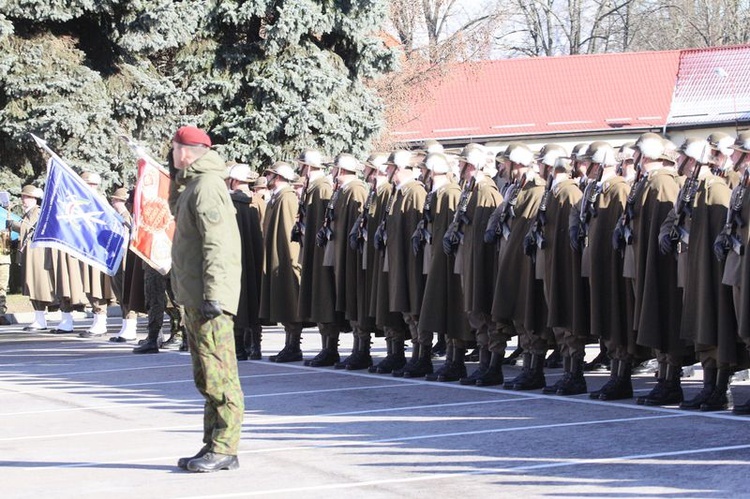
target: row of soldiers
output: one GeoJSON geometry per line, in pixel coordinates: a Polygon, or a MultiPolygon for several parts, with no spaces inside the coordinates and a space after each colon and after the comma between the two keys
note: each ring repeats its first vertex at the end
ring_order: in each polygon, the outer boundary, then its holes
{"type": "MultiPolygon", "coordinates": [[[[744,246],[747,242],[746,162],[750,159],[750,135],[713,134],[707,139],[688,139],[679,147],[657,134],[648,133],[616,150],[606,141],[577,146],[570,155],[560,145],[548,144],[535,154],[525,144],[513,143],[493,159],[482,145],[468,144],[455,160],[435,142],[420,153],[403,150],[370,156],[364,164],[348,153],[334,159],[329,176],[319,150],[305,150],[297,160],[299,169],[280,161],[264,172],[270,194],[255,252],[262,278],[253,284],[258,294],[256,323],[282,323],[286,332],[285,347],[269,359],[274,362],[302,361],[301,336],[303,327],[317,325],[321,340],[320,352],[304,364],[324,366],[480,386],[502,385],[511,390],[540,390],[547,394],[574,395],[588,392],[583,369],[585,344],[601,340],[611,357],[611,378],[590,395],[591,399],[616,400],[633,397],[631,369],[639,361],[656,356],[659,366],[655,388],[636,402],[648,405],[680,404],[685,409],[726,410],[731,373],[747,366],[750,327],[744,246]],[[684,400],[680,379],[681,368],[697,359],[703,365],[704,387],[694,399],[684,400]],[[504,380],[502,368],[507,342],[515,335],[523,352],[523,370],[513,380],[504,380]],[[547,384],[544,371],[545,353],[554,346],[561,350],[564,374],[556,383],[547,384]],[[436,333],[447,337],[446,361],[433,367],[433,340],[436,333]],[[371,336],[385,336],[387,355],[375,364],[370,353],[371,336]],[[468,374],[465,363],[466,347],[474,342],[479,347],[479,366],[468,374]],[[342,360],[338,350],[339,334],[353,332],[353,352],[342,360]],[[412,341],[410,359],[405,353],[405,341],[412,341]]],[[[736,413],[750,413],[749,403],[734,405],[736,413]]]]}

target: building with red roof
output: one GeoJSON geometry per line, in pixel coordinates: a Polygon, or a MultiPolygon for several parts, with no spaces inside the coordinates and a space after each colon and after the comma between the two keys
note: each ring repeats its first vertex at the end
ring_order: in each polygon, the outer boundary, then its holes
{"type": "Polygon", "coordinates": [[[446,145],[461,145],[472,141],[492,145],[518,140],[534,143],[598,140],[629,141],[646,131],[655,131],[682,139],[685,134],[701,134],[703,130],[724,128],[731,133],[750,124],[750,45],[702,49],[548,57],[488,61],[458,65],[437,82],[432,82],[422,98],[411,106],[411,116],[390,133],[394,141],[416,144],[428,139],[435,139],[446,145]]]}

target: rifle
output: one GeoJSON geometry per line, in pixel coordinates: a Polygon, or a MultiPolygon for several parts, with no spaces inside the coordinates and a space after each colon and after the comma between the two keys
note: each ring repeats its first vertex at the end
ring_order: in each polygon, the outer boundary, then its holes
{"type": "Polygon", "coordinates": [[[588,244],[588,232],[590,221],[598,215],[598,199],[602,192],[601,182],[604,168],[600,165],[596,180],[592,180],[587,182],[583,195],[579,214],[578,227],[578,232],[579,248],[584,249],[588,244]]]}
{"type": "Polygon", "coordinates": [[[391,193],[386,208],[383,212],[381,219],[374,235],[374,240],[373,244],[376,249],[384,251],[387,243],[387,235],[386,231],[387,227],[387,218],[391,213],[393,209],[397,195],[396,185],[392,183],[391,193]]]}
{"type": "Polygon", "coordinates": [[[443,249],[447,256],[454,255],[458,247],[464,240],[463,226],[469,224],[471,221],[466,214],[473,189],[476,183],[476,178],[472,177],[464,186],[452,221],[445,233],[443,240],[443,249]]]}
{"type": "Polygon", "coordinates": [[[418,255],[419,251],[427,244],[432,242],[432,234],[428,228],[428,224],[432,222],[434,218],[434,214],[432,212],[432,204],[437,193],[432,191],[432,184],[425,186],[428,190],[423,208],[423,217],[418,223],[416,228],[412,235],[412,249],[415,256],[418,255]]]}
{"type": "Polygon", "coordinates": [[[362,253],[364,248],[364,245],[368,239],[367,230],[371,207],[377,193],[377,181],[374,179],[371,186],[362,212],[355,221],[349,235],[349,241],[351,249],[356,250],[362,253]]]}
{"type": "Polygon", "coordinates": [[[546,246],[546,239],[544,235],[544,228],[546,224],[546,214],[548,202],[552,187],[554,175],[550,174],[547,180],[547,184],[543,195],[535,218],[524,240],[524,253],[531,258],[534,263],[536,262],[536,255],[537,249],[544,249],[546,246]]]}
{"type": "Polygon", "coordinates": [[[696,163],[693,171],[691,177],[686,180],[676,200],[674,209],[677,216],[673,223],[669,233],[669,237],[672,242],[672,251],[678,248],[681,243],[688,244],[689,240],[689,232],[685,229],[684,225],[687,218],[692,216],[693,205],[700,183],[698,177],[701,169],[701,165],[696,163]]]}
{"type": "Polygon", "coordinates": [[[316,234],[316,244],[320,247],[325,247],[328,242],[333,239],[334,234],[331,226],[334,219],[334,208],[339,198],[341,187],[340,183],[334,179],[335,187],[325,211],[323,224],[316,234]]]}
{"type": "Polygon", "coordinates": [[[304,237],[305,231],[306,200],[307,199],[309,183],[309,175],[305,180],[301,196],[299,202],[298,210],[295,221],[291,231],[291,242],[298,242],[301,244],[304,237]]]}
{"type": "Polygon", "coordinates": [[[504,194],[504,201],[492,214],[488,223],[484,238],[485,243],[499,242],[500,237],[507,240],[511,231],[510,226],[510,222],[515,216],[515,207],[517,203],[517,199],[523,184],[522,179],[517,179],[510,183],[507,187],[504,194]]]}
{"type": "Polygon", "coordinates": [[[721,232],[718,236],[714,244],[714,251],[715,255],[719,261],[724,261],[730,251],[734,251],[738,256],[743,256],[745,248],[737,232],[738,228],[744,227],[746,223],[742,217],[742,211],[745,194],[750,180],[750,170],[745,169],[741,181],[733,191],[731,197],[726,222],[721,232]]]}
{"type": "Polygon", "coordinates": [[[632,244],[633,240],[632,223],[635,213],[634,205],[636,201],[639,197],[645,185],[646,178],[643,174],[641,161],[637,162],[635,169],[636,174],[633,185],[627,199],[623,213],[617,223],[613,232],[613,248],[617,250],[623,257],[624,255],[625,246],[632,244]]]}

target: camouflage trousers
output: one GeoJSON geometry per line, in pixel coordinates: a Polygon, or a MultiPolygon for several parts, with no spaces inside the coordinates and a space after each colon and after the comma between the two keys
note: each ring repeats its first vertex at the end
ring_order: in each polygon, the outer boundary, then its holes
{"type": "Polygon", "coordinates": [[[230,316],[223,315],[208,321],[203,319],[198,309],[186,307],[185,312],[189,346],[193,369],[194,380],[197,388],[204,398],[204,431],[203,442],[210,447],[212,452],[221,454],[236,455],[238,448],[242,426],[244,410],[244,397],[239,380],[233,331],[233,322],[230,316]]]}

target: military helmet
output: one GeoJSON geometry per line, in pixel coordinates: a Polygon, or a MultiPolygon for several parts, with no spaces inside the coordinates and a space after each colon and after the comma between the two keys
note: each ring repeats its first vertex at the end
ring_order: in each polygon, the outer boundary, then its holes
{"type": "Polygon", "coordinates": [[[431,153],[426,157],[424,164],[427,169],[435,174],[446,174],[451,170],[450,165],[448,159],[444,154],[437,152],[431,153]]]}
{"type": "Polygon", "coordinates": [[[579,143],[574,146],[571,152],[570,158],[577,160],[580,159],[585,155],[589,145],[588,143],[579,143]]]}
{"type": "Polygon", "coordinates": [[[468,143],[459,154],[459,160],[467,163],[473,165],[476,169],[481,170],[483,169],[487,161],[487,153],[485,148],[479,144],[473,143],[468,143]]]}
{"type": "Polygon", "coordinates": [[[381,173],[386,173],[386,164],[388,160],[388,154],[381,152],[374,152],[369,156],[365,162],[365,165],[373,169],[377,170],[381,173]]]}
{"type": "Polygon", "coordinates": [[[508,160],[513,163],[521,165],[525,167],[531,166],[534,160],[534,156],[531,150],[524,144],[520,144],[512,149],[508,156],[508,160]]]}
{"type": "Polygon", "coordinates": [[[623,161],[627,160],[634,159],[636,146],[634,142],[628,142],[621,145],[618,151],[617,158],[619,161],[623,161]]]}
{"type": "Polygon", "coordinates": [[[23,187],[21,191],[21,196],[31,197],[34,198],[39,199],[43,198],[44,193],[43,193],[42,189],[30,184],[23,187]]]}
{"type": "Polygon", "coordinates": [[[564,171],[570,174],[573,169],[573,162],[571,158],[563,156],[559,156],[555,161],[553,166],[556,171],[564,171]]]}
{"type": "Polygon", "coordinates": [[[665,149],[665,145],[661,136],[652,132],[646,132],[640,136],[636,142],[636,146],[643,156],[648,159],[653,160],[660,159],[665,149]]]}
{"type": "Polygon", "coordinates": [[[352,173],[356,173],[362,170],[362,168],[359,162],[356,157],[351,154],[347,153],[341,153],[336,156],[333,164],[334,168],[337,168],[352,173]]]}
{"type": "Polygon", "coordinates": [[[510,155],[513,150],[519,147],[526,147],[526,145],[520,142],[513,142],[508,144],[505,149],[497,153],[496,158],[496,162],[498,163],[503,161],[508,160],[510,155]]]}
{"type": "Polygon", "coordinates": [[[708,164],[710,159],[709,148],[709,144],[707,139],[693,138],[686,138],[685,140],[678,150],[681,153],[687,157],[694,159],[698,164],[708,164]]]}
{"type": "Polygon", "coordinates": [[[392,152],[387,160],[387,164],[392,164],[399,169],[404,169],[412,166],[412,153],[409,151],[400,149],[392,152]]]}
{"type": "Polygon", "coordinates": [[[553,166],[557,158],[562,156],[566,156],[567,154],[564,148],[558,144],[551,143],[543,146],[537,154],[535,159],[540,163],[549,166],[553,166]]]}
{"type": "Polygon", "coordinates": [[[588,159],[593,163],[601,164],[606,167],[611,166],[616,166],[617,160],[614,148],[606,141],[596,141],[591,143],[588,147],[584,157],[588,159]]]}
{"type": "Polygon", "coordinates": [[[713,132],[708,136],[707,140],[711,148],[718,151],[727,156],[732,154],[732,145],[735,143],[731,136],[723,132],[713,132]]]}
{"type": "Polygon", "coordinates": [[[127,201],[129,197],[129,193],[127,189],[123,187],[120,187],[115,190],[111,195],[111,199],[116,200],[123,201],[127,201]]]}
{"type": "Polygon", "coordinates": [[[297,161],[302,164],[317,168],[323,168],[323,158],[321,153],[317,149],[307,148],[298,156],[297,161]]]}
{"type": "Polygon", "coordinates": [[[679,157],[679,153],[678,148],[676,144],[670,140],[663,138],[662,140],[664,149],[659,159],[673,163],[676,163],[679,157]]]}
{"type": "Polygon", "coordinates": [[[750,131],[743,131],[738,134],[736,139],[734,143],[731,147],[736,150],[740,151],[744,153],[750,153],[750,131]]]}
{"type": "Polygon", "coordinates": [[[277,161],[269,168],[264,171],[264,176],[269,173],[271,173],[283,178],[284,179],[289,182],[295,181],[298,177],[295,173],[291,165],[283,161],[277,161]]]}
{"type": "Polygon", "coordinates": [[[433,139],[429,139],[424,142],[424,146],[423,150],[428,154],[433,153],[443,153],[444,149],[443,145],[438,142],[439,141],[433,139]]]}

